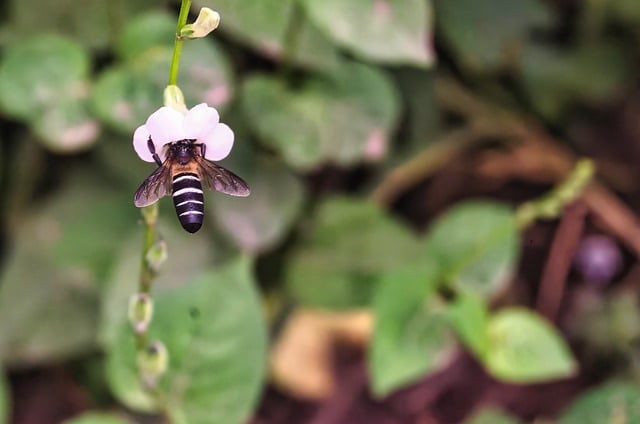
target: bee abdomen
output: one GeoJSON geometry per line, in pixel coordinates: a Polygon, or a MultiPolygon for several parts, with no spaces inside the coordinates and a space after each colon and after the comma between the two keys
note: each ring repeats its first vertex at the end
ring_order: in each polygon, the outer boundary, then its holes
{"type": "Polygon", "coordinates": [[[183,228],[190,233],[194,233],[199,230],[203,222],[204,210],[204,199],[202,187],[200,180],[197,174],[191,173],[180,173],[173,176],[173,200],[178,218],[183,228]]]}

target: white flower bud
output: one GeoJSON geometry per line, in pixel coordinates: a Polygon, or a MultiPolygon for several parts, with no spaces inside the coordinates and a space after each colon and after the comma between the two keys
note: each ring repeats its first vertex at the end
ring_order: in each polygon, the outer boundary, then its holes
{"type": "Polygon", "coordinates": [[[193,24],[189,24],[182,27],[178,36],[181,39],[190,39],[203,38],[218,27],[220,20],[220,15],[216,12],[204,6],[200,11],[200,12],[196,20],[193,24]]]}

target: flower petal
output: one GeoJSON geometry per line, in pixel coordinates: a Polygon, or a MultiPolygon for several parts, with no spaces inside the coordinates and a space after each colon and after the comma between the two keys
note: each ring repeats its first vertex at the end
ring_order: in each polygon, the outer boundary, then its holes
{"type": "Polygon", "coordinates": [[[234,134],[232,130],[227,124],[219,123],[209,137],[200,140],[202,143],[206,145],[205,158],[214,161],[218,161],[224,159],[230,152],[232,148],[234,140],[234,134]]]}
{"type": "Polygon", "coordinates": [[[149,150],[148,145],[149,133],[145,124],[136,129],[133,136],[133,143],[134,149],[140,158],[145,161],[150,162],[154,162],[151,152],[149,150]]]}
{"type": "Polygon", "coordinates": [[[211,136],[216,127],[219,122],[219,115],[216,109],[207,105],[206,103],[201,103],[190,109],[186,114],[184,123],[186,138],[199,140],[201,141],[211,136]]]}
{"type": "Polygon", "coordinates": [[[160,107],[157,111],[150,115],[146,122],[147,129],[157,149],[165,144],[185,139],[187,138],[184,129],[184,115],[176,110],[168,107],[160,107]]]}

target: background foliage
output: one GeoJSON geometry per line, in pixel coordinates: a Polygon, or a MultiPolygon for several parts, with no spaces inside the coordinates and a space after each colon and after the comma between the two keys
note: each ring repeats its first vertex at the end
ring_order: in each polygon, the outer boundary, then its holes
{"type": "Polygon", "coordinates": [[[236,133],[235,150],[222,164],[248,180],[253,192],[246,200],[208,193],[205,226],[195,237],[180,230],[169,200],[160,201],[160,227],[170,255],[153,288],[156,305],[151,334],[167,343],[171,367],[159,386],[160,403],[140,389],[135,371],[134,340],[126,321],[128,298],[136,289],[142,233],[132,194],[154,167],[137,159],[131,145],[132,133],[160,105],[169,70],[178,4],[171,1],[11,1],[6,4],[0,29],[0,166],[2,239],[0,289],[0,422],[124,423],[167,416],[175,423],[306,422],[305,415],[271,416],[272,394],[310,400],[320,409],[314,422],[357,422],[352,416],[325,416],[321,405],[339,388],[331,363],[338,345],[355,349],[368,376],[360,383],[372,410],[425,382],[470,361],[482,372],[475,381],[499,383],[510,394],[514,382],[535,389],[540,382],[573,388],[551,405],[523,408],[485,396],[479,384],[457,414],[439,410],[445,402],[424,400],[423,409],[387,422],[417,422],[422,413],[441,422],[515,422],[548,416],[564,423],[615,422],[620,413],[631,423],[637,413],[637,352],[631,342],[639,337],[634,232],[640,227],[632,210],[640,203],[637,166],[640,131],[637,127],[640,2],[629,0],[594,2],[519,0],[194,0],[192,19],[200,6],[208,6],[222,14],[221,28],[208,38],[185,43],[178,82],[189,106],[204,102],[217,108],[236,133]],[[546,262],[556,223],[520,223],[518,206],[549,191],[566,177],[577,156],[593,156],[600,167],[600,188],[587,187],[579,203],[587,210],[571,219],[587,224],[566,240],[565,262],[546,262]],[[605,234],[620,259],[602,263],[591,257],[604,280],[570,265],[580,240],[592,233],[605,234]],[[48,403],[38,393],[44,379],[62,373],[60,390],[48,403]],[[555,297],[546,298],[545,275],[559,276],[555,297]],[[299,314],[310,311],[315,321],[300,324],[299,314]],[[364,327],[347,312],[364,311],[364,327]],[[559,298],[567,308],[561,314],[553,305],[559,298]],[[292,334],[311,334],[313,341],[292,334]]]}

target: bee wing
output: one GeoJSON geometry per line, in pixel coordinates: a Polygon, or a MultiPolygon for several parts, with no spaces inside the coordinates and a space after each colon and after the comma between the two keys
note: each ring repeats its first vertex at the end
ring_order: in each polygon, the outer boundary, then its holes
{"type": "Polygon", "coordinates": [[[144,207],[152,204],[161,198],[172,192],[170,174],[170,168],[166,161],[163,165],[159,167],[146,179],[143,182],[134,195],[134,203],[136,207],[144,207]]]}
{"type": "Polygon", "coordinates": [[[234,196],[245,197],[250,194],[250,189],[247,183],[241,178],[230,171],[210,161],[198,156],[196,160],[199,166],[199,172],[202,184],[206,188],[234,196]]]}

